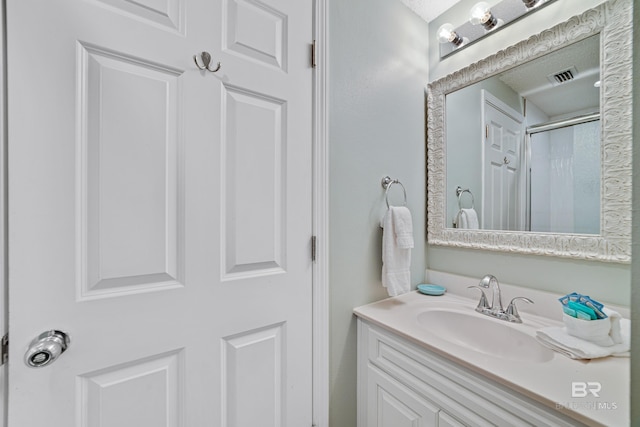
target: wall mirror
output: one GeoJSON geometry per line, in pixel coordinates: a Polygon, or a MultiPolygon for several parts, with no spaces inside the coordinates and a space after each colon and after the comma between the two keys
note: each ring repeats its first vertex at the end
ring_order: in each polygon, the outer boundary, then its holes
{"type": "Polygon", "coordinates": [[[427,139],[428,240],[431,244],[619,262],[630,262],[632,109],[631,100],[631,0],[611,0],[580,15],[430,84],[428,92],[427,139]]]}

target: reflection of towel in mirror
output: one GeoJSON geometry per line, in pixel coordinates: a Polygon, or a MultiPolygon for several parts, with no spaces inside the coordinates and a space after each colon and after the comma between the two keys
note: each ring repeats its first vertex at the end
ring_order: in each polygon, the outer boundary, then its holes
{"type": "Polygon", "coordinates": [[[387,211],[382,221],[383,232],[382,241],[382,285],[387,288],[389,296],[396,296],[410,291],[410,278],[411,249],[414,246],[411,214],[408,208],[404,207],[396,207],[392,206],[387,211]]]}
{"type": "Polygon", "coordinates": [[[457,220],[458,228],[471,229],[479,229],[479,222],[478,218],[477,213],[472,207],[468,209],[461,209],[458,213],[457,220]]]}

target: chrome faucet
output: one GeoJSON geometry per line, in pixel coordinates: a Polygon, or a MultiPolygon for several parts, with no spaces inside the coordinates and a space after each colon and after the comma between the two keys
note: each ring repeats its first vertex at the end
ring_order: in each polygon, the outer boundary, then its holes
{"type": "Polygon", "coordinates": [[[516,300],[523,300],[528,303],[533,303],[533,301],[524,297],[517,297],[513,298],[505,310],[502,304],[501,292],[498,280],[494,275],[485,275],[477,286],[469,286],[468,288],[480,289],[481,293],[480,300],[475,310],[480,313],[503,320],[515,323],[523,323],[515,304],[516,300]],[[489,305],[484,289],[490,289],[492,293],[491,305],[489,305]]]}
{"type": "Polygon", "coordinates": [[[490,289],[492,293],[492,302],[490,308],[497,311],[504,312],[504,308],[502,304],[501,293],[499,283],[496,277],[492,275],[485,275],[481,280],[479,284],[482,288],[490,289]]]}

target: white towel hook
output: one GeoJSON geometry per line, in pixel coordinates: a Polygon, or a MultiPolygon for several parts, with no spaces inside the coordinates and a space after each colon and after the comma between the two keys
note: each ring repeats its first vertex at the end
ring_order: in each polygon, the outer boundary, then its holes
{"type": "Polygon", "coordinates": [[[204,51],[199,54],[201,60],[203,64],[202,67],[198,62],[198,58],[197,60],[198,55],[193,55],[193,59],[198,69],[203,70],[207,70],[213,73],[215,73],[220,70],[221,66],[221,62],[218,62],[216,67],[213,70],[210,66],[212,59],[211,55],[208,52],[204,51]]]}

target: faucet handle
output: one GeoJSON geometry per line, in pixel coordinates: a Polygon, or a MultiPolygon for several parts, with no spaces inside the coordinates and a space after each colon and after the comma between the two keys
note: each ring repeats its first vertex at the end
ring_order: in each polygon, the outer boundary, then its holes
{"type": "Polygon", "coordinates": [[[488,274],[487,274],[480,280],[479,285],[481,287],[485,288],[489,288],[492,281],[495,281],[497,284],[497,279],[495,276],[488,274]]]}
{"type": "Polygon", "coordinates": [[[530,299],[525,297],[516,297],[511,300],[505,312],[510,318],[512,322],[518,323],[522,323],[522,321],[516,306],[515,302],[518,300],[522,300],[528,303],[532,304],[535,302],[530,299]]]}
{"type": "Polygon", "coordinates": [[[491,307],[488,302],[486,295],[484,291],[481,286],[475,285],[473,286],[468,286],[469,289],[477,289],[481,292],[481,296],[478,304],[475,310],[479,312],[483,312],[491,309],[491,307]]]}

